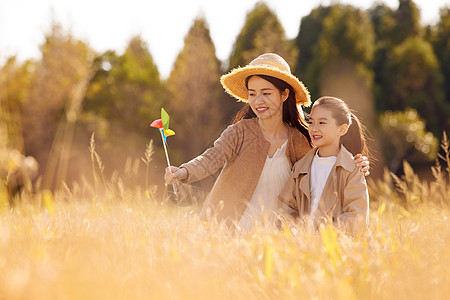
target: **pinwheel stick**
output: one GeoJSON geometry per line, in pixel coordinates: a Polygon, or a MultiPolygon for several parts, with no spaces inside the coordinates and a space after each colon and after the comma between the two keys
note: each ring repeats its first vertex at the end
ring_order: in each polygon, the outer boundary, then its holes
{"type": "MultiPolygon", "coordinates": [[[[172,175],[172,172],[170,166],[171,166],[169,158],[167,149],[166,144],[164,140],[164,138],[163,129],[159,129],[162,139],[165,152],[165,154],[167,162],[169,169],[169,171],[172,175]]],[[[176,186],[175,184],[172,184],[175,195],[177,195],[177,191],[176,186]]]]}

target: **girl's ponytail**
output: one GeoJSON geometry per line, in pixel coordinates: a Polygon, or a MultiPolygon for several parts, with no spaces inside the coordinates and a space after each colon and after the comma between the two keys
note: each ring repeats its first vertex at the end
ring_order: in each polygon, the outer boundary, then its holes
{"type": "Polygon", "coordinates": [[[348,130],[346,134],[340,138],[340,142],[348,151],[354,155],[359,154],[368,155],[368,149],[366,144],[365,129],[356,116],[353,112],[350,112],[351,118],[351,123],[348,130]]]}

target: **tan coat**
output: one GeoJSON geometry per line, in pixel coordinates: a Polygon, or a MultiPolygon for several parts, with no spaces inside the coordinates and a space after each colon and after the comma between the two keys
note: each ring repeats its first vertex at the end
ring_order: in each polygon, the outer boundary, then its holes
{"type": "MultiPolygon", "coordinates": [[[[215,215],[218,221],[226,220],[231,222],[240,220],[250,200],[257,185],[269,151],[270,144],[264,137],[259,127],[257,118],[243,120],[227,127],[215,142],[214,146],[189,162],[179,166],[186,168],[188,172],[187,183],[196,181],[216,172],[219,168],[223,168],[206,200],[200,216],[201,220],[208,220],[215,215]]],[[[286,153],[292,165],[306,154],[312,148],[304,135],[294,127],[289,127],[288,140],[286,153]]]]}
{"type": "MultiPolygon", "coordinates": [[[[368,222],[368,217],[369,197],[365,179],[363,174],[355,164],[353,157],[349,151],[342,145],[337,157],[336,162],[329,175],[320,199],[319,205],[314,217],[316,226],[330,219],[337,225],[346,232],[354,236],[366,229],[368,222]]],[[[297,162],[294,166],[289,179],[279,197],[280,201],[287,205],[287,212],[294,217],[302,217],[309,216],[310,212],[310,166],[317,150],[316,147],[306,154],[304,158],[297,162]]]]}

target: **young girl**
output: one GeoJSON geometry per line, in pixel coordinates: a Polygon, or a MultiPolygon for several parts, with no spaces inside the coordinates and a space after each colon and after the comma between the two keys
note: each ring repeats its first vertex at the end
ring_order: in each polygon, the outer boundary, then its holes
{"type": "Polygon", "coordinates": [[[342,100],[332,97],[322,97],[315,102],[310,113],[308,131],[313,142],[316,147],[310,150],[302,159],[295,163],[289,178],[279,197],[282,203],[286,204],[291,215],[298,217],[310,216],[316,226],[329,220],[351,235],[356,236],[364,230],[368,223],[368,210],[369,198],[365,178],[355,165],[353,155],[360,153],[367,154],[365,139],[359,120],[342,100]]]}
{"type": "MultiPolygon", "coordinates": [[[[273,220],[273,212],[278,210],[278,195],[289,177],[293,164],[304,156],[311,148],[307,125],[297,107],[310,104],[310,97],[307,90],[297,77],[292,75],[289,66],[283,58],[273,53],[266,53],[253,60],[249,65],[235,69],[221,77],[221,82],[226,92],[241,101],[249,103],[238,114],[234,123],[227,128],[215,142],[213,146],[197,157],[179,167],[170,166],[166,170],[165,179],[168,184],[178,180],[189,183],[200,180],[223,168],[206,200],[199,218],[206,221],[214,218],[218,221],[227,221],[249,230],[262,219],[273,220]]],[[[364,168],[362,172],[367,172],[368,158],[358,158],[353,162],[364,168]]]]}

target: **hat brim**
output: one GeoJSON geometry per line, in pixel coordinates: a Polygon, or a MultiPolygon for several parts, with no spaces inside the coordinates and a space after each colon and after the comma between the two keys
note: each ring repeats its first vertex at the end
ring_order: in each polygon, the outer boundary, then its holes
{"type": "Polygon", "coordinates": [[[226,92],[240,101],[244,102],[248,102],[248,93],[245,81],[249,76],[258,75],[265,75],[274,77],[284,81],[290,85],[295,92],[296,103],[301,105],[308,106],[311,104],[310,95],[307,89],[298,78],[289,73],[283,72],[276,68],[261,66],[245,66],[247,67],[237,68],[226,74],[220,77],[220,81],[226,92]]]}

